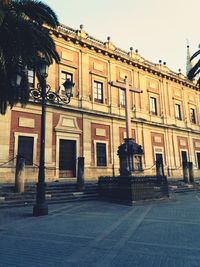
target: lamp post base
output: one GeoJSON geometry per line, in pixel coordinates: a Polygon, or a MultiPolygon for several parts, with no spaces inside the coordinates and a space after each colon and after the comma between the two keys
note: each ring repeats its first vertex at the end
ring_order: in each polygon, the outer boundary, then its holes
{"type": "Polygon", "coordinates": [[[33,208],[33,216],[41,216],[48,215],[48,206],[45,198],[45,194],[46,184],[43,182],[38,182],[37,185],[37,190],[36,203],[33,208]]]}
{"type": "Polygon", "coordinates": [[[48,205],[45,203],[41,204],[35,204],[33,208],[33,216],[41,216],[48,215],[48,205]]]}

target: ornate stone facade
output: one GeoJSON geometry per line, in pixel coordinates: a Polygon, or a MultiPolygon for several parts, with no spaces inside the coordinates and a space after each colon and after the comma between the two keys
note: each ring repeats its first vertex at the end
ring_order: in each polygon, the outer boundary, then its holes
{"type": "MultiPolygon", "coordinates": [[[[113,86],[109,82],[123,83],[126,75],[130,86],[129,94],[131,121],[131,132],[134,139],[144,149],[143,162],[144,174],[155,174],[155,161],[157,157],[162,157],[166,174],[170,177],[181,177],[182,173],[181,165],[184,159],[193,162],[196,177],[200,175],[200,109],[200,93],[193,83],[187,80],[183,74],[173,72],[165,65],[152,63],[142,57],[132,49],[128,52],[119,49],[111,42],[110,38],[105,42],[96,39],[87,34],[82,26],[79,30],[74,30],[68,27],[61,25],[57,31],[50,31],[62,60],[59,65],[54,63],[49,69],[48,83],[55,92],[62,94],[62,84],[66,77],[70,77],[75,84],[70,105],[61,105],[47,104],[46,143],[46,164],[47,180],[56,180],[68,177],[77,177],[77,157],[85,157],[85,179],[91,179],[103,175],[119,175],[119,160],[117,154],[118,147],[126,136],[125,131],[126,125],[125,121],[124,90],[113,86]]],[[[30,147],[27,153],[32,153],[31,159],[26,168],[26,181],[36,180],[39,151],[40,128],[40,105],[31,101],[24,109],[17,105],[4,116],[0,116],[0,181],[13,181],[15,160],[11,160],[24,148],[19,147],[19,141],[30,147]]]]}

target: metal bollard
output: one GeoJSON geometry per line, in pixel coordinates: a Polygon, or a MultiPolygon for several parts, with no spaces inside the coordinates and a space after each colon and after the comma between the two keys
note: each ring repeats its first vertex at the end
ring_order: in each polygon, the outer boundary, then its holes
{"type": "Polygon", "coordinates": [[[15,186],[14,191],[20,193],[24,192],[24,187],[25,171],[25,160],[22,155],[17,155],[16,167],[15,178],[15,186]]]}

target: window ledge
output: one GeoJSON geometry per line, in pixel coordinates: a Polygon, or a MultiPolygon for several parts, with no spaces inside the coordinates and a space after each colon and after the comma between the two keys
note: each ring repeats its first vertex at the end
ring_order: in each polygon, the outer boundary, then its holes
{"type": "Polygon", "coordinates": [[[151,112],[149,113],[151,117],[152,116],[161,117],[159,116],[161,115],[157,114],[151,112]]]}
{"type": "Polygon", "coordinates": [[[93,169],[105,169],[109,168],[109,166],[92,166],[93,169]]]}

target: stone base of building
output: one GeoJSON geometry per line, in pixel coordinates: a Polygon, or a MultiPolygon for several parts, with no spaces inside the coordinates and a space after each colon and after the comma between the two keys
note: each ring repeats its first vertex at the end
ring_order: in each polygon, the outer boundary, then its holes
{"type": "MultiPolygon", "coordinates": [[[[77,179],[77,174],[74,176],[69,176],[71,175],[65,176],[60,176],[60,171],[57,169],[53,167],[47,167],[45,173],[45,181],[47,182],[60,181],[69,181],[73,180],[76,181],[77,179]]],[[[107,176],[108,175],[112,175],[113,171],[112,168],[101,168],[93,167],[89,166],[91,167],[86,167],[84,173],[85,180],[95,180],[97,181],[99,176],[103,175],[107,176]]],[[[1,168],[0,170],[0,183],[15,183],[15,165],[14,167],[10,167],[1,168]]],[[[25,176],[24,182],[26,183],[33,182],[37,182],[38,178],[38,167],[26,166],[25,169],[25,173],[24,178],[25,176]]],[[[117,170],[114,171],[118,174],[117,170]]]]}
{"type": "MultiPolygon", "coordinates": [[[[119,174],[119,167],[112,168],[112,166],[106,167],[101,167],[101,168],[90,166],[85,166],[84,175],[86,181],[89,181],[94,180],[98,181],[98,177],[103,176],[107,176],[111,177],[113,176],[117,177],[119,174]]],[[[70,176],[62,176],[62,178],[59,174],[59,170],[57,168],[47,166],[45,174],[45,178],[46,182],[61,181],[67,181],[71,179],[75,181],[76,181],[77,177],[77,173],[74,177],[70,176]]],[[[0,183],[15,183],[15,166],[11,166],[7,167],[1,167],[0,170],[0,183]]],[[[31,167],[33,166],[26,166],[25,169],[25,183],[33,182],[37,182],[38,178],[38,168],[37,166],[31,167]]],[[[183,176],[182,169],[170,171],[170,174],[165,168],[164,172],[167,176],[169,181],[171,179],[176,179],[183,180],[183,176]]],[[[139,173],[136,173],[137,177],[150,176],[154,176],[156,172],[156,168],[152,168],[151,170],[147,170],[143,172],[139,173]]],[[[196,169],[194,171],[194,180],[200,178],[200,170],[196,169]]]]}

